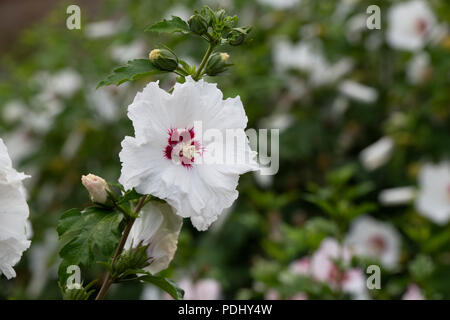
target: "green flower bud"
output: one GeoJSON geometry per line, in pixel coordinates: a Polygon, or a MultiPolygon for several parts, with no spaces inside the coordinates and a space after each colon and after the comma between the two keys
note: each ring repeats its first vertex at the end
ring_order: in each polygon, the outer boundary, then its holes
{"type": "Polygon", "coordinates": [[[231,65],[226,62],[229,60],[229,55],[226,53],[220,53],[218,52],[211,55],[207,62],[205,70],[205,73],[210,76],[214,76],[225,71],[229,66],[231,65]]]}
{"type": "Polygon", "coordinates": [[[189,26],[191,31],[195,33],[195,34],[202,35],[206,33],[208,29],[208,21],[203,17],[197,14],[192,16],[191,16],[188,21],[189,26]]]}
{"type": "Polygon", "coordinates": [[[227,40],[230,45],[235,46],[241,45],[245,40],[247,36],[249,30],[248,30],[244,28],[233,28],[227,36],[227,40]]]}
{"type": "Polygon", "coordinates": [[[164,49],[155,49],[150,52],[149,57],[149,58],[154,65],[161,70],[168,71],[174,71],[178,66],[178,59],[176,55],[172,52],[170,50],[164,49]]]}

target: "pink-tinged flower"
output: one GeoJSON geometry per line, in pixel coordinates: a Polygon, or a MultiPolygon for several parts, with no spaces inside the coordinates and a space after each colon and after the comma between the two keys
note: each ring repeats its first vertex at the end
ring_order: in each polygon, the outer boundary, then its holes
{"type": "Polygon", "coordinates": [[[425,298],[422,293],[420,289],[417,285],[413,284],[410,284],[407,289],[407,290],[403,296],[402,295],[402,300],[425,300],[425,298]]]}
{"type": "Polygon", "coordinates": [[[304,293],[298,293],[288,299],[289,300],[308,300],[308,296],[304,293]]]}
{"type": "Polygon", "coordinates": [[[435,16],[425,0],[411,0],[413,1],[403,2],[393,5],[390,9],[388,15],[388,22],[387,41],[393,48],[414,51],[422,49],[428,42],[431,34],[434,30],[437,24],[435,16]]]}
{"type": "Polygon", "coordinates": [[[349,264],[351,258],[351,254],[347,247],[342,247],[335,239],[329,238],[325,238],[322,242],[318,250],[313,255],[311,259],[311,264],[310,268],[312,276],[319,281],[326,282],[332,286],[335,286],[339,284],[341,280],[341,273],[337,265],[337,261],[345,265],[349,264]]]}
{"type": "Polygon", "coordinates": [[[198,280],[195,282],[188,278],[183,278],[179,283],[179,287],[185,291],[184,300],[219,300],[221,296],[222,289],[220,284],[217,280],[210,278],[206,278],[198,280]]]}
{"type": "Polygon", "coordinates": [[[16,171],[13,167],[5,145],[2,139],[0,139],[0,275],[4,274],[9,280],[17,275],[12,267],[19,262],[24,251],[29,248],[31,242],[29,241],[27,236],[29,209],[26,200],[26,193],[22,183],[24,179],[30,177],[16,171]]]}
{"type": "Polygon", "coordinates": [[[311,257],[310,272],[313,279],[326,283],[333,289],[339,289],[348,294],[354,299],[368,299],[369,296],[367,290],[365,276],[361,269],[355,268],[349,268],[349,266],[352,256],[350,249],[345,246],[341,246],[334,238],[327,238],[322,241],[320,248],[311,257]]]}
{"type": "Polygon", "coordinates": [[[363,216],[353,221],[351,228],[345,240],[345,244],[352,249],[354,253],[361,256],[370,257],[379,260],[386,268],[393,268],[397,266],[400,253],[401,238],[397,230],[390,224],[378,221],[369,216],[363,216]]]}
{"type": "Polygon", "coordinates": [[[273,289],[269,289],[266,293],[264,299],[267,300],[281,300],[281,296],[277,290],[273,289]]]}
{"type": "Polygon", "coordinates": [[[293,274],[302,275],[309,275],[311,270],[311,263],[310,258],[306,257],[305,257],[291,263],[289,267],[289,269],[293,274]]]}
{"type": "Polygon", "coordinates": [[[172,260],[177,249],[178,238],[182,225],[182,218],[176,215],[171,207],[166,204],[149,202],[143,207],[130,232],[125,245],[127,249],[141,245],[148,245],[147,253],[148,261],[151,264],[143,269],[153,274],[155,274],[167,268],[172,260]]]}
{"type": "Polygon", "coordinates": [[[108,197],[108,193],[109,187],[106,181],[102,178],[93,174],[89,174],[86,176],[83,175],[81,179],[82,183],[88,191],[92,202],[103,204],[105,203],[108,197]]]}
{"type": "Polygon", "coordinates": [[[255,160],[256,153],[251,150],[244,130],[247,124],[247,119],[240,97],[224,99],[222,93],[216,85],[201,81],[196,82],[189,76],[184,84],[176,83],[172,94],[168,93],[159,87],[157,82],[150,83],[137,95],[128,109],[128,116],[132,120],[135,131],[135,137],[127,137],[123,140],[120,155],[122,170],[119,182],[127,189],[135,188],[140,194],[150,194],[165,200],[176,209],[176,213],[183,217],[190,217],[193,225],[199,230],[206,230],[214,222],[224,209],[230,207],[239,195],[236,189],[240,174],[259,169],[255,160]]]}
{"type": "Polygon", "coordinates": [[[415,205],[418,212],[425,217],[440,225],[445,225],[450,219],[450,162],[446,161],[435,165],[430,163],[423,165],[419,173],[419,193],[415,205]]]}

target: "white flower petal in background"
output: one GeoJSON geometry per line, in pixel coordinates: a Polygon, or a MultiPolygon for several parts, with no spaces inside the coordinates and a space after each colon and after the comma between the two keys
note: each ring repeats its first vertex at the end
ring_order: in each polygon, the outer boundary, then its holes
{"type": "Polygon", "coordinates": [[[119,155],[122,163],[122,170],[119,182],[127,189],[135,188],[140,194],[151,194],[165,200],[175,208],[177,214],[183,217],[190,217],[193,224],[198,230],[206,230],[214,222],[224,209],[230,207],[238,196],[236,188],[240,174],[259,169],[255,159],[257,153],[250,149],[244,130],[247,124],[247,119],[240,97],[224,99],[222,93],[215,85],[201,80],[196,82],[187,76],[185,84],[176,84],[171,95],[159,87],[157,82],[151,82],[137,95],[128,109],[128,115],[135,129],[135,137],[126,137],[122,143],[122,150],[119,155]],[[235,139],[226,139],[226,130],[233,130],[235,135],[239,136],[240,143],[235,144],[235,139]],[[193,128],[196,123],[201,123],[201,127],[193,128]]]}
{"type": "Polygon", "coordinates": [[[430,57],[427,52],[420,52],[414,56],[408,64],[406,72],[407,76],[407,79],[410,84],[420,84],[426,81],[431,74],[430,57]]]}
{"type": "Polygon", "coordinates": [[[212,278],[204,278],[193,282],[193,280],[188,278],[183,278],[179,283],[179,287],[185,291],[184,300],[219,300],[221,296],[222,289],[220,283],[216,280],[212,278]]]}
{"type": "Polygon", "coordinates": [[[17,172],[13,167],[5,145],[2,139],[0,139],[0,275],[4,274],[9,280],[17,275],[12,267],[19,262],[24,251],[30,246],[30,242],[27,237],[29,208],[26,202],[26,193],[22,183],[25,178],[29,178],[25,174],[17,172]]]}
{"type": "Polygon", "coordinates": [[[155,274],[167,268],[174,257],[177,247],[179,234],[182,224],[182,218],[174,214],[173,209],[167,204],[149,202],[143,207],[130,232],[125,245],[126,249],[140,245],[149,245],[147,251],[147,255],[150,265],[143,269],[153,274],[155,274]]]}
{"type": "Polygon", "coordinates": [[[317,43],[312,41],[304,41],[294,44],[285,39],[277,39],[273,47],[273,57],[276,68],[281,72],[291,69],[305,71],[309,76],[309,82],[314,86],[326,85],[336,81],[352,70],[353,66],[353,61],[349,58],[343,58],[333,64],[329,63],[325,58],[321,50],[321,42],[317,43]]]}
{"type": "Polygon", "coordinates": [[[10,101],[3,105],[2,110],[2,120],[6,122],[7,123],[12,123],[16,122],[20,120],[27,114],[27,111],[28,107],[23,101],[14,99],[10,101]]]}
{"type": "Polygon", "coordinates": [[[188,21],[192,14],[192,10],[181,4],[175,4],[175,5],[168,9],[165,16],[165,19],[171,19],[172,16],[176,16],[181,18],[183,20],[188,21]]]}
{"type": "Polygon", "coordinates": [[[384,137],[379,140],[371,145],[362,150],[359,156],[362,164],[367,170],[371,171],[376,169],[382,166],[387,163],[390,159],[395,145],[393,139],[389,137],[384,137]]]}
{"type": "Polygon", "coordinates": [[[147,46],[143,40],[136,40],[132,42],[127,44],[115,44],[110,47],[110,54],[112,59],[120,63],[124,64],[129,61],[135,59],[141,58],[145,58],[146,54],[147,54],[146,50],[147,46]]]}
{"type": "Polygon", "coordinates": [[[266,5],[279,10],[283,10],[292,8],[300,4],[301,0],[258,0],[258,2],[264,5],[266,5]]]}
{"type": "Polygon", "coordinates": [[[42,292],[49,278],[56,279],[57,277],[57,264],[53,262],[52,267],[49,267],[51,263],[50,262],[58,250],[59,245],[57,232],[53,229],[46,230],[43,243],[34,243],[29,252],[29,268],[31,271],[31,279],[27,287],[27,294],[33,299],[37,298],[42,292]]]}
{"type": "Polygon", "coordinates": [[[101,21],[93,22],[87,24],[85,28],[85,35],[89,38],[94,39],[113,36],[123,30],[128,26],[128,22],[124,20],[117,21],[109,20],[105,20],[101,21]]]}
{"type": "Polygon", "coordinates": [[[376,220],[369,216],[362,216],[353,221],[349,232],[345,239],[345,243],[356,255],[373,258],[379,260],[382,265],[388,268],[394,268],[397,266],[400,254],[401,237],[397,230],[390,224],[376,220]]]}
{"type": "Polygon", "coordinates": [[[405,187],[400,187],[388,189],[381,191],[378,198],[380,203],[386,206],[391,206],[411,203],[414,199],[416,195],[417,191],[415,187],[407,186],[405,187]]]}
{"type": "Polygon", "coordinates": [[[376,101],[378,97],[378,93],[375,89],[351,80],[346,80],[341,82],[338,89],[340,93],[346,96],[351,99],[355,100],[359,102],[370,104],[376,101]]]}
{"type": "Polygon", "coordinates": [[[450,219],[450,162],[444,161],[438,164],[427,163],[422,166],[419,173],[419,192],[415,204],[417,211],[423,216],[440,225],[445,225],[450,219]]]}
{"type": "Polygon", "coordinates": [[[389,10],[388,15],[388,20],[387,41],[392,48],[412,51],[421,50],[427,43],[431,33],[437,24],[436,18],[434,14],[431,10],[427,2],[422,0],[411,0],[413,1],[402,2],[394,4],[389,10]]]}

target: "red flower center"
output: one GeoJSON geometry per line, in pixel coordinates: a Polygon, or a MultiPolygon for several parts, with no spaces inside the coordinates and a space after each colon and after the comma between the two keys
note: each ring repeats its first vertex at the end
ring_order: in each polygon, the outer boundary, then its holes
{"type": "Polygon", "coordinates": [[[386,242],[383,237],[380,236],[380,235],[376,235],[372,237],[371,237],[369,241],[373,249],[379,253],[383,252],[386,248],[387,246],[386,242]]]}
{"type": "Polygon", "coordinates": [[[168,140],[168,144],[164,150],[164,157],[172,161],[177,164],[180,164],[187,168],[191,168],[194,163],[203,153],[204,149],[198,141],[194,140],[195,134],[194,129],[193,128],[189,129],[170,129],[168,133],[169,137],[168,140]]]}
{"type": "Polygon", "coordinates": [[[415,27],[416,27],[416,31],[421,35],[425,35],[425,34],[427,31],[427,25],[428,27],[427,21],[421,18],[420,18],[418,19],[417,19],[415,27]]]}

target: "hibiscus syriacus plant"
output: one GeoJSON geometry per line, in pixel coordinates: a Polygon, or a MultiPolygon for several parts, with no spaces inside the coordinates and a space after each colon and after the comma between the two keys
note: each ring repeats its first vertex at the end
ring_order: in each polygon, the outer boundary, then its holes
{"type": "Polygon", "coordinates": [[[83,210],[72,209],[62,214],[57,230],[63,245],[60,254],[62,261],[59,270],[60,284],[64,297],[68,299],[87,299],[96,291],[96,299],[103,299],[113,283],[133,280],[154,284],[176,299],[183,299],[183,291],[170,280],[156,274],[167,268],[175,254],[183,218],[190,218],[194,227],[200,231],[207,230],[223,211],[232,205],[238,196],[236,189],[241,174],[258,169],[255,152],[251,150],[244,131],[247,125],[246,113],[239,97],[224,99],[218,85],[204,81],[203,76],[215,76],[230,68],[229,54],[215,50],[224,45],[239,46],[246,40],[250,27],[237,27],[238,17],[228,16],[224,10],[214,11],[205,6],[187,21],[175,16],[148,27],[146,31],[161,33],[181,33],[200,37],[208,43],[208,48],[199,66],[194,66],[179,58],[175,52],[164,45],[149,52],[149,59],[136,59],[114,70],[99,86],[124,83],[144,76],[171,73],[176,74],[176,83],[170,91],[160,88],[158,82],[149,82],[128,107],[128,116],[134,126],[134,136],[126,136],[122,142],[122,149],[119,155],[122,166],[119,183],[109,183],[100,177],[90,174],[82,177],[82,182],[89,192],[93,205],[83,210]],[[101,281],[95,280],[86,285],[72,281],[70,270],[82,267],[89,268],[99,264],[105,267],[106,273],[101,281]]]}

